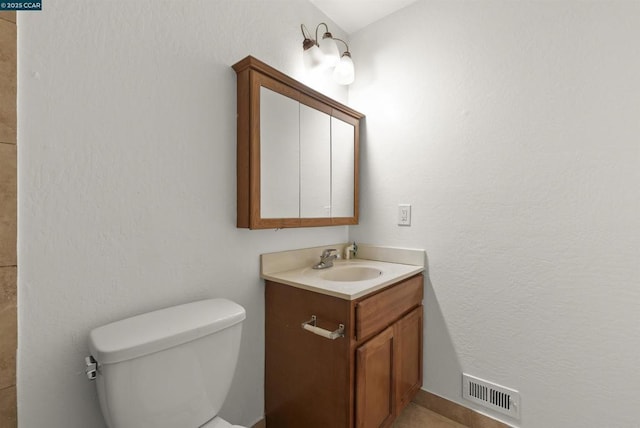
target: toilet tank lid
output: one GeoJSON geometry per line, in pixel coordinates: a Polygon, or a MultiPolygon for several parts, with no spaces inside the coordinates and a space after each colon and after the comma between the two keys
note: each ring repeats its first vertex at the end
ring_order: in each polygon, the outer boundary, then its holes
{"type": "Polygon", "coordinates": [[[185,343],[216,332],[241,322],[246,318],[245,308],[227,299],[208,299],[162,309],[118,321],[93,329],[89,336],[89,347],[92,355],[100,363],[115,363],[135,358],[185,343]]]}

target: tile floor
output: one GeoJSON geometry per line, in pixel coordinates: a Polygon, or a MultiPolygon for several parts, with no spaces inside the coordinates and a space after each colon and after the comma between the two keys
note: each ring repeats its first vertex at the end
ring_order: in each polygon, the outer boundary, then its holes
{"type": "Polygon", "coordinates": [[[391,428],[467,428],[466,426],[458,423],[414,403],[410,403],[403,411],[393,424],[391,428]]]}

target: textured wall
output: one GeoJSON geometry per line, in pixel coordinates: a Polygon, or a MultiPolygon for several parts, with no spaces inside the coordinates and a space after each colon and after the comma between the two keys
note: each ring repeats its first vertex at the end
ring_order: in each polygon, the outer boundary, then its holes
{"type": "MultiPolygon", "coordinates": [[[[302,78],[300,22],[311,26],[327,19],[306,1],[100,1],[48,1],[42,12],[20,13],[18,22],[19,60],[19,353],[18,398],[20,428],[82,428],[103,426],[93,383],[86,381],[82,359],[88,354],[87,335],[91,328],[131,315],[200,298],[223,296],[241,303],[247,310],[238,369],[222,417],[247,426],[263,416],[263,283],[259,278],[260,253],[345,241],[347,227],[288,230],[250,231],[235,229],[235,173],[236,121],[235,74],[230,65],[251,54],[297,78],[302,78]]],[[[345,102],[347,90],[316,81],[316,88],[345,102]]]]}
{"type": "Polygon", "coordinates": [[[523,398],[521,427],[638,427],[637,394],[640,383],[640,326],[638,315],[640,296],[640,54],[640,3],[620,1],[509,2],[505,1],[466,2],[461,1],[421,1],[351,36],[351,48],[358,75],[349,95],[351,105],[367,114],[362,173],[361,225],[350,229],[350,237],[363,242],[426,248],[429,259],[429,281],[426,300],[425,389],[474,408],[460,398],[461,370],[520,390],[523,398]],[[413,225],[409,228],[396,227],[397,203],[413,204],[413,225]]]}

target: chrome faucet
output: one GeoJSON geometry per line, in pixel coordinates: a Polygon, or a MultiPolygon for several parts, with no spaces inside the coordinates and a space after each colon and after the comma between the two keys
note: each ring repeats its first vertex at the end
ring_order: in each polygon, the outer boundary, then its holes
{"type": "Polygon", "coordinates": [[[316,264],[311,268],[316,269],[324,269],[329,268],[333,266],[333,261],[337,258],[337,254],[332,253],[337,251],[334,249],[324,249],[320,258],[320,262],[316,264]]]}

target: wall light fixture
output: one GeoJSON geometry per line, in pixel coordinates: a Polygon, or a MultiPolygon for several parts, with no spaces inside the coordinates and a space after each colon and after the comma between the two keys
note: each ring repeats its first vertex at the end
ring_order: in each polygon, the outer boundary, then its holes
{"type": "Polygon", "coordinates": [[[333,68],[333,78],[338,84],[345,85],[351,84],[355,78],[354,64],[352,60],[348,45],[344,40],[333,37],[328,28],[327,23],[321,23],[317,25],[315,32],[315,39],[311,39],[311,35],[305,26],[301,23],[301,31],[304,37],[303,44],[303,62],[306,68],[310,70],[333,68]],[[345,52],[341,56],[336,41],[342,42],[346,48],[345,52]],[[320,26],[324,26],[325,30],[321,40],[318,40],[318,31],[320,26]]]}

